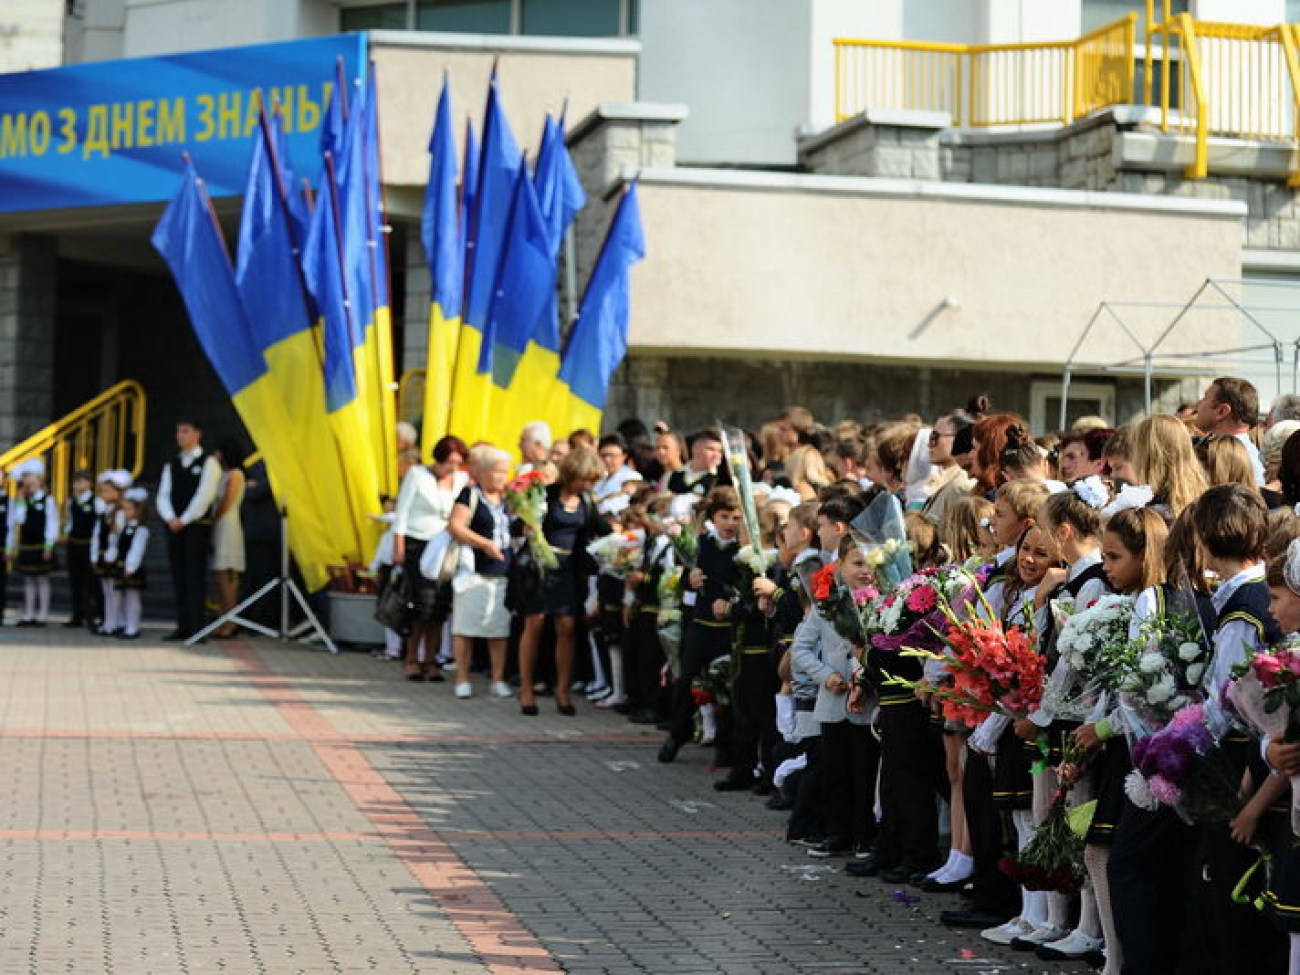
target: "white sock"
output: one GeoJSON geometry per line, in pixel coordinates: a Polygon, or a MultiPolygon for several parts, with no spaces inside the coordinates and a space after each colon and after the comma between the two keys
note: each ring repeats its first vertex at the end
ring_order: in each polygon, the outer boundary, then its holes
{"type": "Polygon", "coordinates": [[[954,849],[950,849],[947,859],[941,866],[926,876],[941,883],[946,883],[945,876],[954,865],[958,852],[954,849]]]}
{"type": "Polygon", "coordinates": [[[1293,933],[1289,935],[1289,975],[1300,975],[1300,933],[1293,933]]]}
{"type": "Polygon", "coordinates": [[[32,620],[36,619],[36,579],[29,577],[24,580],[24,604],[23,619],[28,620],[32,620]]]}
{"type": "Polygon", "coordinates": [[[702,738],[704,743],[712,743],[716,738],[717,726],[714,705],[710,703],[699,706],[699,711],[702,723],[702,738]]]}
{"type": "Polygon", "coordinates": [[[140,631],[142,608],[141,592],[135,589],[127,590],[121,592],[122,605],[123,627],[126,634],[134,635],[140,631]]]}
{"type": "Polygon", "coordinates": [[[111,632],[120,627],[120,602],[119,593],[112,580],[101,580],[104,602],[104,612],[102,624],[102,629],[106,632],[111,632]]]}
{"type": "Polygon", "coordinates": [[[392,659],[396,659],[401,656],[403,640],[401,636],[391,629],[384,628],[385,642],[385,657],[392,659]]]}
{"type": "Polygon", "coordinates": [[[454,660],[453,645],[453,637],[451,629],[451,620],[447,618],[442,627],[440,633],[440,644],[438,654],[438,660],[442,663],[450,663],[454,660]]]}
{"type": "Polygon", "coordinates": [[[625,681],[623,651],[620,646],[610,646],[610,666],[612,685],[613,697],[620,700],[625,698],[625,681]]]}
{"type": "Polygon", "coordinates": [[[594,632],[589,632],[589,647],[592,665],[593,678],[591,684],[596,687],[608,687],[608,679],[598,647],[597,639],[594,632]]]}
{"type": "Polygon", "coordinates": [[[974,863],[972,856],[958,851],[953,851],[951,866],[945,872],[944,883],[953,883],[967,879],[972,875],[974,863]]]}
{"type": "Polygon", "coordinates": [[[47,576],[42,576],[36,580],[37,584],[36,590],[37,598],[37,619],[43,622],[48,620],[51,598],[51,579],[47,576]]]}

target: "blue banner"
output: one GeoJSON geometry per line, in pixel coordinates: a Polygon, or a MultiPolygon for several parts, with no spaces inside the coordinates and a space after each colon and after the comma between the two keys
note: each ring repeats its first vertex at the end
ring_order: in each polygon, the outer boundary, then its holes
{"type": "Polygon", "coordinates": [[[102,62],[0,76],[0,213],[168,200],[175,194],[183,169],[183,155],[188,152],[213,197],[242,194],[262,99],[281,107],[292,166],[298,174],[315,182],[320,170],[320,128],[335,85],[340,56],[349,82],[359,77],[366,60],[366,34],[349,35],[142,59],[102,62]]]}

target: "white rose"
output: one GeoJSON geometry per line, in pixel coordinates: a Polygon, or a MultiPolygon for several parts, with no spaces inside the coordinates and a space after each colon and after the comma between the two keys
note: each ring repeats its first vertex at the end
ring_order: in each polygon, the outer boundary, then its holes
{"type": "Polygon", "coordinates": [[[1155,705],[1163,704],[1171,699],[1176,694],[1176,686],[1172,675],[1166,674],[1148,689],[1146,696],[1148,703],[1155,705]]]}
{"type": "Polygon", "coordinates": [[[1187,682],[1192,685],[1198,684],[1203,676],[1205,669],[1205,664],[1201,663],[1193,663],[1187,668],[1186,675],[1187,682]]]}
{"type": "Polygon", "coordinates": [[[1179,646],[1177,652],[1180,659],[1187,662],[1193,661],[1202,654],[1202,649],[1200,645],[1194,642],[1188,642],[1183,643],[1179,646]]]}
{"type": "Polygon", "coordinates": [[[1165,668],[1165,662],[1164,658],[1161,654],[1148,652],[1143,654],[1139,661],[1139,670],[1145,674],[1155,674],[1165,668]]]}

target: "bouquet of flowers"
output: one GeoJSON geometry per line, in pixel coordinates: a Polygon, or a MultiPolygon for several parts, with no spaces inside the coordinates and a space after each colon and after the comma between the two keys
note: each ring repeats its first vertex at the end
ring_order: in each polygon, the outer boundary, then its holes
{"type": "MultiPolygon", "coordinates": [[[[952,676],[952,686],[927,687],[940,701],[945,717],[974,728],[990,713],[1002,713],[1016,718],[1025,717],[1038,707],[1042,697],[1045,665],[1030,636],[1016,625],[1007,630],[1000,622],[979,616],[960,620],[947,604],[942,610],[946,623],[941,637],[946,653],[915,649],[901,651],[904,655],[943,660],[952,676]]],[[[890,677],[886,683],[916,688],[920,682],[890,677]]]]}
{"type": "Polygon", "coordinates": [[[652,515],[649,518],[659,531],[669,539],[677,559],[682,565],[693,565],[698,549],[698,537],[689,519],[681,519],[671,515],[661,517],[652,515]]]}
{"type": "Polygon", "coordinates": [[[862,610],[880,595],[877,589],[871,586],[849,591],[838,578],[838,563],[830,563],[811,576],[810,597],[816,611],[831,624],[839,635],[855,646],[863,646],[866,641],[866,633],[862,625],[862,610]]]}
{"type": "Polygon", "coordinates": [[[558,567],[558,556],[545,537],[542,527],[547,505],[546,488],[540,472],[531,471],[516,478],[505,486],[505,504],[508,512],[530,529],[528,533],[528,547],[535,563],[542,571],[558,567]]]}
{"type": "Polygon", "coordinates": [[[1135,640],[1105,648],[1101,655],[1099,678],[1103,685],[1118,692],[1131,729],[1140,735],[1165,726],[1184,708],[1203,699],[1202,680],[1212,652],[1198,616],[1193,612],[1168,612],[1154,616],[1143,623],[1135,640]]]}
{"type": "Polygon", "coordinates": [[[625,579],[630,572],[639,567],[644,541],[644,532],[638,531],[612,532],[588,544],[587,550],[602,571],[616,578],[625,579]]]}
{"type": "Polygon", "coordinates": [[[949,624],[951,602],[965,591],[972,580],[958,567],[927,568],[906,578],[893,591],[883,594],[863,608],[862,628],[871,634],[870,642],[873,649],[887,651],[904,649],[937,651],[943,647],[943,632],[949,624]]]}
{"type": "MultiPolygon", "coordinates": [[[[1045,817],[1024,849],[1000,860],[999,869],[1016,883],[1030,890],[1073,894],[1081,888],[1085,875],[1083,859],[1085,842],[1084,837],[1074,827],[1066,801],[1071,787],[1063,787],[1056,792],[1045,817]]],[[[1077,749],[1068,738],[1065,745],[1064,762],[1070,764],[1080,761],[1077,749]]]]}
{"type": "Polygon", "coordinates": [[[724,455],[741,505],[742,516],[747,533],[756,575],[764,575],[770,560],[761,546],[761,535],[746,443],[745,433],[737,428],[730,428],[719,424],[725,441],[724,455]]]}
{"type": "Polygon", "coordinates": [[[731,656],[723,656],[714,660],[692,683],[692,699],[697,706],[710,703],[725,707],[731,703],[732,693],[735,677],[733,662],[731,656]]]}
{"type": "MultiPolygon", "coordinates": [[[[1104,690],[1104,683],[1117,648],[1122,652],[1130,644],[1129,629],[1133,614],[1134,600],[1131,596],[1109,594],[1103,596],[1088,607],[1061,616],[1057,647],[1066,667],[1055,672],[1044,693],[1044,704],[1058,717],[1083,719],[1099,691],[1104,690]]],[[[1053,612],[1061,608],[1053,602],[1053,612]]]]}
{"type": "MultiPolygon", "coordinates": [[[[1234,679],[1226,691],[1226,696],[1241,717],[1261,735],[1289,743],[1300,741],[1300,645],[1287,645],[1274,650],[1257,653],[1250,660],[1234,669],[1234,679]]],[[[1291,777],[1292,808],[1291,815],[1293,832],[1300,829],[1300,775],[1291,777]]]]}
{"type": "Polygon", "coordinates": [[[1206,722],[1204,704],[1193,704],[1178,712],[1166,726],[1148,737],[1138,739],[1132,746],[1134,769],[1125,779],[1125,793],[1138,808],[1154,810],[1163,805],[1173,807],[1188,823],[1219,823],[1231,819],[1240,809],[1239,783],[1233,781],[1224,753],[1216,744],[1206,722]]]}
{"type": "Polygon", "coordinates": [[[739,571],[736,586],[739,598],[746,607],[752,607],[756,601],[753,592],[753,582],[766,574],[768,566],[776,564],[777,552],[770,550],[765,552],[750,545],[743,545],[733,559],[739,571]]]}
{"type": "Polygon", "coordinates": [[[660,575],[656,587],[656,594],[659,607],[658,621],[661,626],[679,621],[681,617],[680,595],[683,573],[682,567],[674,565],[671,569],[667,569],[660,575]]]}

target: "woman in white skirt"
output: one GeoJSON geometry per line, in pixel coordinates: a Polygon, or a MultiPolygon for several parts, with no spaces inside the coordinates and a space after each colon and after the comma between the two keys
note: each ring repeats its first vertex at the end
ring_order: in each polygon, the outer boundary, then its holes
{"type": "Polygon", "coordinates": [[[452,632],[457,686],[468,685],[473,639],[482,638],[488,641],[494,696],[509,697],[513,694],[505,679],[506,653],[512,618],[504,603],[510,559],[510,520],[505,508],[504,489],[510,476],[511,456],[499,448],[484,446],[470,450],[471,471],[476,483],[465,488],[456,499],[448,526],[452,538],[467,550],[462,557],[462,565],[453,582],[452,632]]]}
{"type": "MultiPolygon", "coordinates": [[[[241,509],[246,483],[243,467],[246,453],[236,445],[226,442],[216,452],[223,471],[219,485],[211,539],[212,551],[212,568],[215,575],[220,616],[233,610],[238,598],[241,577],[245,569],[245,552],[241,516],[241,509]]],[[[230,639],[236,637],[239,627],[228,621],[212,635],[217,639],[230,639]]]]}

